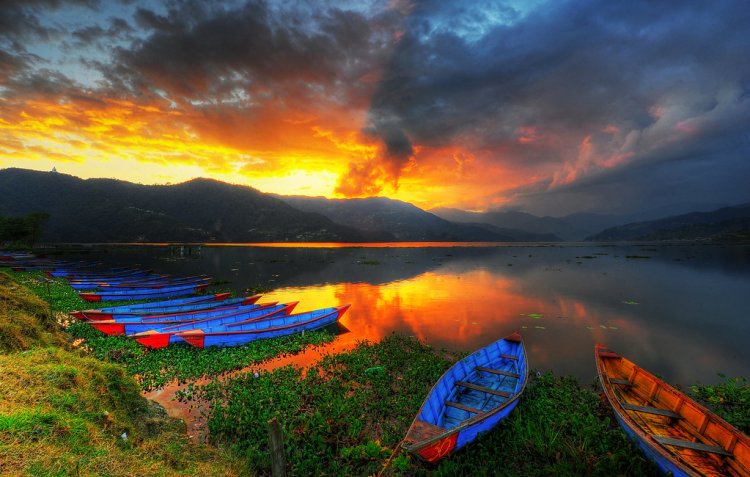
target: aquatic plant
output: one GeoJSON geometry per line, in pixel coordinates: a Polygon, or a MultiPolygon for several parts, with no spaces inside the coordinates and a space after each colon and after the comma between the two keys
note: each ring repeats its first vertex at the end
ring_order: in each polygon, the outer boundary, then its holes
{"type": "Polygon", "coordinates": [[[722,373],[718,375],[724,381],[715,385],[708,385],[698,384],[691,386],[690,391],[693,398],[712,409],[720,416],[745,433],[750,435],[750,385],[745,377],[728,377],[722,373]]]}
{"type": "Polygon", "coordinates": [[[325,329],[273,339],[259,340],[240,347],[199,349],[188,345],[172,345],[165,348],[149,350],[127,336],[107,336],[86,323],[78,322],[70,325],[67,330],[74,339],[83,339],[83,345],[96,357],[102,360],[119,363],[125,366],[129,374],[137,377],[142,389],[147,390],[161,387],[174,379],[182,382],[210,375],[217,375],[249,366],[281,355],[298,353],[307,347],[318,345],[332,340],[334,336],[325,329]]]}

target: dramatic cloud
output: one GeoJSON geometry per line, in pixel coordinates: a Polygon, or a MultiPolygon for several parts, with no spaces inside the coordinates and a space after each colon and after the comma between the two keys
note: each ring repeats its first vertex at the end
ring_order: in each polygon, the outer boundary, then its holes
{"type": "MultiPolygon", "coordinates": [[[[642,162],[657,163],[670,158],[675,176],[693,169],[680,167],[680,161],[690,161],[696,147],[719,134],[723,137],[716,146],[747,137],[749,63],[741,58],[750,46],[750,11],[737,2],[714,2],[706,4],[589,1],[585,2],[552,2],[529,13],[506,11],[504,18],[485,28],[460,28],[461,24],[477,18],[473,5],[438,2],[420,2],[408,18],[408,25],[373,98],[369,114],[369,132],[381,139],[385,149],[380,159],[396,180],[411,160],[428,163],[433,159],[413,154],[416,146],[442,147],[459,144],[471,151],[482,152],[482,162],[524,166],[529,181],[524,188],[548,193],[595,176],[611,181],[610,169],[625,170],[642,162]],[[675,148],[683,151],[682,159],[674,160],[675,148]]],[[[726,180],[749,168],[738,161],[727,160],[726,180]]],[[[707,167],[722,168],[725,151],[719,154],[700,157],[707,167]]]]}
{"type": "Polygon", "coordinates": [[[745,178],[749,177],[750,64],[744,57],[750,48],[750,11],[742,1],[688,2],[535,1],[473,2],[412,1],[326,2],[84,0],[11,1],[0,3],[0,165],[46,168],[64,160],[77,175],[104,173],[147,183],[207,175],[276,192],[350,196],[385,194],[427,207],[448,206],[478,209],[505,207],[555,215],[579,211],[625,211],[691,202],[734,203],[750,200],[745,178]]]}

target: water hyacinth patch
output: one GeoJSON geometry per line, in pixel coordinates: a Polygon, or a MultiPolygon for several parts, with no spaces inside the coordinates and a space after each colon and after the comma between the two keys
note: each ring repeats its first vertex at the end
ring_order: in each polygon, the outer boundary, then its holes
{"type": "Polygon", "coordinates": [[[252,365],[281,355],[298,353],[307,347],[323,344],[332,340],[335,335],[324,329],[273,339],[259,340],[240,347],[199,349],[191,346],[174,345],[150,351],[130,338],[122,336],[107,336],[85,323],[72,323],[67,330],[75,339],[83,339],[83,343],[93,355],[102,360],[119,363],[125,366],[129,374],[136,376],[143,390],[149,390],[161,387],[173,380],[182,382],[196,379],[209,375],[218,375],[252,365]]]}

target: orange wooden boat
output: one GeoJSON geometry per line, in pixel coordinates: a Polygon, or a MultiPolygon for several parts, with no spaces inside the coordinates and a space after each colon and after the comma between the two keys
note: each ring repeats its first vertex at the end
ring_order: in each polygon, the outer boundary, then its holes
{"type": "Polygon", "coordinates": [[[750,438],[704,407],[630,361],[600,345],[596,345],[595,354],[599,378],[605,394],[621,427],[659,467],[665,473],[676,476],[750,476],[750,438]]]}

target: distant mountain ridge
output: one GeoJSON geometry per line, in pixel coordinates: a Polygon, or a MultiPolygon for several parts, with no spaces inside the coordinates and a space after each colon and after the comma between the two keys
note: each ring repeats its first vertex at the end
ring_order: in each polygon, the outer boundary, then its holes
{"type": "Polygon", "coordinates": [[[151,242],[174,241],[229,242],[298,241],[369,241],[382,239],[384,234],[366,234],[349,227],[341,226],[318,214],[302,212],[275,198],[248,187],[232,185],[209,179],[198,179],[175,185],[142,185],[111,179],[81,179],[70,175],[17,169],[0,169],[0,215],[21,215],[42,210],[51,214],[42,240],[52,242],[151,242]]]}
{"type": "Polygon", "coordinates": [[[565,218],[545,217],[540,217],[527,213],[515,211],[504,211],[470,212],[458,209],[444,208],[436,208],[429,211],[447,220],[464,223],[484,223],[503,228],[519,229],[538,234],[549,234],[558,236],[565,240],[581,240],[586,236],[608,227],[622,223],[617,216],[610,216],[599,214],[576,214],[565,218]]]}
{"type": "Polygon", "coordinates": [[[326,241],[347,242],[425,241],[551,242],[564,240],[653,240],[705,238],[727,240],[748,239],[750,226],[750,204],[721,208],[711,212],[697,212],[648,221],[628,221],[625,215],[575,214],[564,217],[537,217],[527,213],[494,211],[475,213],[454,209],[432,209],[432,213],[405,202],[380,197],[361,199],[328,199],[321,197],[281,196],[266,194],[246,186],[233,185],[210,179],[196,179],[176,185],[142,185],[111,179],[82,179],[65,174],[17,169],[1,169],[0,174],[0,216],[22,216],[34,212],[46,212],[50,214],[42,240],[48,242],[281,242],[285,241],[316,242],[326,241]]]}
{"type": "Polygon", "coordinates": [[[298,209],[309,212],[315,212],[325,216],[336,223],[353,227],[359,230],[372,232],[380,230],[385,230],[394,235],[398,241],[495,241],[500,242],[535,241],[555,242],[562,239],[552,234],[533,233],[523,230],[496,227],[490,224],[469,223],[457,223],[446,220],[406,202],[380,197],[360,199],[329,199],[321,197],[291,196],[276,196],[298,209]]]}
{"type": "Polygon", "coordinates": [[[587,240],[598,241],[668,240],[696,240],[700,239],[721,240],[750,240],[750,203],[730,207],[725,207],[709,212],[696,212],[650,221],[636,222],[610,228],[587,238],[587,240]]]}

